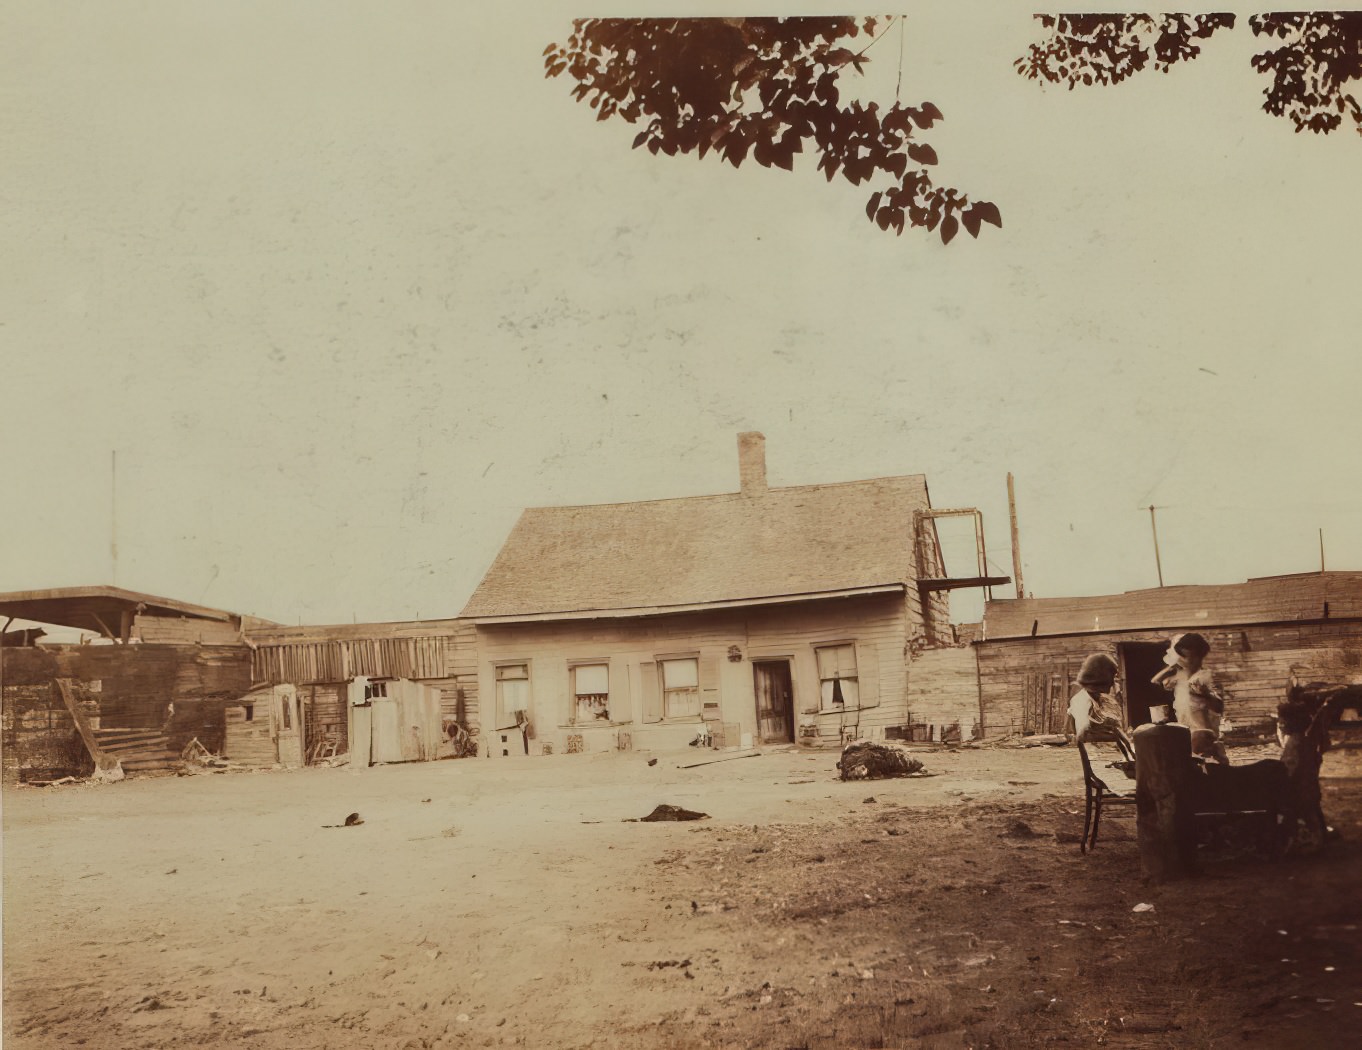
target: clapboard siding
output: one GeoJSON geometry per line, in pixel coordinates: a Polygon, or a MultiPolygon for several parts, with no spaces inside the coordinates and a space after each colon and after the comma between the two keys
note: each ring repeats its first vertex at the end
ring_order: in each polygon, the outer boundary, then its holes
{"type": "MultiPolygon", "coordinates": [[[[796,607],[766,607],[618,620],[479,625],[477,636],[480,695],[486,699],[485,725],[495,722],[495,666],[519,661],[530,665],[531,718],[538,739],[551,740],[581,733],[572,723],[570,664],[578,661],[608,660],[611,670],[611,722],[628,724],[637,746],[670,723],[652,724],[642,721],[642,673],[653,673],[657,659],[670,655],[696,654],[702,666],[718,670],[714,682],[700,681],[705,700],[716,693],[721,723],[741,726],[741,732],[757,735],[752,660],[786,659],[790,660],[796,722],[818,726],[818,738],[837,742],[844,727],[861,735],[904,721],[907,678],[905,663],[906,635],[903,597],[892,595],[838,599],[796,607]],[[855,642],[860,663],[874,678],[862,686],[863,695],[876,697],[877,704],[841,712],[818,712],[819,683],[814,647],[841,642],[855,642]]],[[[672,732],[668,740],[679,739],[699,726],[701,718],[678,720],[692,729],[672,732]]]]}
{"type": "Polygon", "coordinates": [[[272,689],[263,688],[241,697],[239,703],[228,706],[225,711],[224,757],[239,765],[268,769],[278,763],[277,747],[272,735],[271,716],[272,689]]]}
{"type": "MultiPolygon", "coordinates": [[[[1362,621],[1199,628],[1213,646],[1207,664],[1229,699],[1226,714],[1237,725],[1264,725],[1274,719],[1276,705],[1284,698],[1287,680],[1293,674],[1305,679],[1344,683],[1362,678],[1362,621]]],[[[1092,652],[1114,653],[1121,642],[1165,642],[1175,630],[1093,632],[1076,636],[986,640],[975,643],[984,735],[997,736],[1029,730],[1023,711],[1026,684],[1029,675],[1057,675],[1065,679],[1064,692],[1076,690],[1074,678],[1083,659],[1092,652]]]]}
{"type": "Polygon", "coordinates": [[[953,727],[959,730],[962,738],[968,740],[978,735],[980,726],[980,693],[976,653],[970,646],[924,650],[914,655],[909,670],[908,707],[907,723],[925,728],[928,739],[942,740],[953,727]]]}
{"type": "Polygon", "coordinates": [[[144,643],[187,645],[203,644],[218,645],[239,645],[241,641],[241,631],[235,624],[187,617],[176,617],[152,616],[143,614],[135,617],[133,634],[144,643]]]}

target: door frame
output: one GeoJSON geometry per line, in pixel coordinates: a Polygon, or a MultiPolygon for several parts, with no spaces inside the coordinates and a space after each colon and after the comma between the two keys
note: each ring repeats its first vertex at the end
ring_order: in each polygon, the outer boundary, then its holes
{"type": "Polygon", "coordinates": [[[754,698],[754,709],[756,716],[756,739],[762,744],[795,743],[797,734],[797,727],[795,714],[794,677],[794,661],[792,656],[763,656],[752,658],[754,698]],[[777,664],[783,666],[789,687],[786,702],[785,720],[788,728],[787,738],[782,740],[769,740],[763,735],[759,692],[757,684],[758,667],[764,664],[777,664]]]}
{"type": "Polygon", "coordinates": [[[1122,689],[1122,713],[1131,729],[1148,720],[1149,708],[1160,702],[1171,706],[1172,700],[1171,694],[1154,685],[1144,676],[1139,674],[1131,665],[1136,662],[1131,659],[1139,651],[1146,659],[1138,661],[1145,664],[1145,670],[1154,665],[1153,657],[1167,650],[1167,640],[1150,638],[1137,638],[1116,642],[1122,689]]]}

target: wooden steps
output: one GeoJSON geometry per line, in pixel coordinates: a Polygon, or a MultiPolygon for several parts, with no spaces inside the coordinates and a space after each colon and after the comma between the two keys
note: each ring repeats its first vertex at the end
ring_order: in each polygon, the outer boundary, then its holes
{"type": "Polygon", "coordinates": [[[94,734],[100,748],[105,754],[118,759],[125,773],[152,772],[173,770],[181,765],[181,755],[170,748],[165,733],[154,729],[126,729],[111,728],[94,730],[94,734]]]}

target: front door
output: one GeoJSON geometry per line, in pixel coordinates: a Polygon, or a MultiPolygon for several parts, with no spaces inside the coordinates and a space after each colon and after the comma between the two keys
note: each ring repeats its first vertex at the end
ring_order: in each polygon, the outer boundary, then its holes
{"type": "Polygon", "coordinates": [[[1168,647],[1166,642],[1118,644],[1124,687],[1125,714],[1128,725],[1135,727],[1150,721],[1150,706],[1172,704],[1172,694],[1152,682],[1152,678],[1165,667],[1163,659],[1168,647]]]}
{"type": "Polygon", "coordinates": [[[759,740],[763,743],[788,743],[794,741],[793,691],[789,660],[773,660],[753,662],[759,740]]]}

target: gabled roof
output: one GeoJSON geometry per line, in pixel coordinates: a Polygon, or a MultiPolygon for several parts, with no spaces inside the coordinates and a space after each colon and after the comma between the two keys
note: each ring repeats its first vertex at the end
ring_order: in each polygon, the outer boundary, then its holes
{"type": "Polygon", "coordinates": [[[633,610],[653,612],[766,599],[805,597],[909,585],[914,581],[913,512],[930,508],[926,482],[922,474],[842,483],[768,489],[752,495],[730,494],[620,504],[526,509],[462,613],[465,618],[533,617],[633,610]]]}
{"type": "Polygon", "coordinates": [[[1325,619],[1362,617],[1362,572],[1326,572],[1260,578],[1233,585],[1193,585],[1146,589],[1114,595],[1066,598],[993,600],[985,604],[982,641],[1010,638],[1154,629],[1167,630],[1325,619]]]}
{"type": "Polygon", "coordinates": [[[8,617],[96,632],[117,631],[120,617],[124,612],[208,620],[230,623],[241,619],[239,614],[110,586],[87,586],[0,593],[0,617],[8,617]]]}

